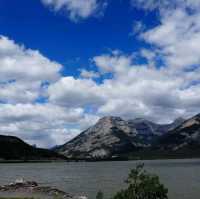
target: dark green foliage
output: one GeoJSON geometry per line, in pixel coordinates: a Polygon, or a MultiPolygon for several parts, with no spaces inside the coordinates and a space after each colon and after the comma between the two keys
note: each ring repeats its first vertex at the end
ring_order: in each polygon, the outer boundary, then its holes
{"type": "Polygon", "coordinates": [[[167,192],[168,194],[168,190],[164,187],[164,185],[160,183],[159,178],[158,176],[149,174],[143,169],[143,165],[140,165],[136,167],[136,169],[131,170],[131,171],[126,182],[128,184],[128,188],[117,193],[112,199],[168,199],[167,192]]]}
{"type": "Polygon", "coordinates": [[[103,192],[99,191],[97,194],[96,199],[103,199],[104,197],[104,196],[103,192]]]}
{"type": "Polygon", "coordinates": [[[24,142],[20,139],[16,137],[10,136],[6,136],[0,135],[0,160],[21,160],[25,161],[30,160],[49,160],[64,159],[64,157],[54,152],[49,150],[36,148],[24,142]]]}

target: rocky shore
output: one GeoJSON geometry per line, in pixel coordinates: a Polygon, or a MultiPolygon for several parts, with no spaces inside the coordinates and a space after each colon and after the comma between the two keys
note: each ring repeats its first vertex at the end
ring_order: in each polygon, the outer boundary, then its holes
{"type": "Polygon", "coordinates": [[[87,197],[85,196],[75,196],[60,190],[52,187],[44,186],[40,186],[37,182],[31,181],[18,180],[17,182],[11,183],[8,185],[0,186],[0,196],[13,196],[20,197],[18,196],[29,197],[34,197],[34,196],[50,199],[58,198],[61,199],[87,199],[87,197]]]}

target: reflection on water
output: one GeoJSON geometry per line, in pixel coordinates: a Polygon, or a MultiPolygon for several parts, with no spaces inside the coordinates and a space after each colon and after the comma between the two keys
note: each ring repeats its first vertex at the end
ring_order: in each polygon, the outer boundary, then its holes
{"type": "MultiPolygon", "coordinates": [[[[128,162],[99,162],[89,163],[85,162],[75,163],[51,163],[9,164],[0,164],[0,183],[1,185],[10,183],[21,177],[31,181],[36,181],[40,183],[40,185],[50,186],[54,186],[67,192],[77,194],[89,196],[90,199],[94,199],[97,191],[102,190],[108,197],[124,186],[124,182],[131,168],[135,167],[140,161],[130,161],[128,162]]],[[[157,174],[160,176],[161,180],[169,189],[170,199],[198,199],[200,194],[200,160],[158,160],[154,161],[144,161],[145,167],[149,172],[157,174]]]]}

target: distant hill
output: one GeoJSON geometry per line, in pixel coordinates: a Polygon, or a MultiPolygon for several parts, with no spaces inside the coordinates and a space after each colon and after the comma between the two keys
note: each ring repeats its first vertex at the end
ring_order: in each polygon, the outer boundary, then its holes
{"type": "Polygon", "coordinates": [[[56,148],[55,150],[61,154],[65,155],[67,158],[76,159],[110,159],[119,158],[123,157],[128,158],[130,154],[135,153],[139,154],[141,150],[142,152],[150,149],[158,139],[177,127],[185,121],[183,119],[179,119],[172,123],[173,124],[160,125],[144,119],[138,119],[126,121],[118,117],[111,117],[102,118],[93,126],[88,129],[72,140],[63,145],[56,148]]]}
{"type": "Polygon", "coordinates": [[[55,152],[44,149],[42,149],[36,148],[26,143],[17,137],[0,135],[0,159],[1,161],[8,160],[19,160],[23,161],[34,160],[61,160],[65,158],[63,156],[58,154],[55,152]]]}

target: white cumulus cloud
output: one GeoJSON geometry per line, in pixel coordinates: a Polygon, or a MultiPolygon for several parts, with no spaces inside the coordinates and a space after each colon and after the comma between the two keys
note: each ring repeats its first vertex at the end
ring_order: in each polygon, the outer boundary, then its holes
{"type": "Polygon", "coordinates": [[[95,107],[103,103],[104,99],[104,98],[101,94],[100,96],[100,91],[98,85],[93,81],[89,79],[76,79],[73,77],[64,77],[54,84],[51,85],[48,90],[49,97],[49,101],[52,103],[58,104],[62,106],[71,107],[80,107],[93,106],[95,107]]]}
{"type": "Polygon", "coordinates": [[[23,139],[31,144],[36,144],[41,147],[47,147],[62,144],[68,140],[79,134],[81,130],[83,130],[88,127],[89,124],[94,124],[98,118],[95,116],[91,116],[83,113],[83,109],[79,108],[65,108],[49,104],[19,104],[15,105],[7,104],[0,104],[0,133],[8,135],[14,135],[19,137],[23,139]]]}
{"type": "Polygon", "coordinates": [[[42,84],[46,82],[53,82],[59,79],[60,75],[59,72],[62,66],[59,64],[50,60],[42,55],[39,51],[35,50],[27,49],[24,46],[16,44],[14,41],[4,36],[0,36],[0,90],[1,88],[0,97],[0,101],[8,102],[12,103],[27,102],[31,102],[37,99],[42,93],[42,84]]]}
{"type": "Polygon", "coordinates": [[[105,1],[104,2],[101,0],[102,1],[96,0],[42,0],[42,1],[45,5],[53,7],[54,10],[57,11],[63,10],[69,14],[70,19],[74,21],[76,21],[79,19],[85,19],[89,17],[97,14],[102,12],[106,6],[107,5],[105,1]]]}
{"type": "Polygon", "coordinates": [[[41,147],[47,147],[59,144],[62,144],[66,141],[72,138],[97,120],[98,116],[85,113],[81,105],[73,108],[67,107],[63,107],[49,103],[48,102],[48,98],[45,103],[39,103],[39,98],[47,98],[47,93],[49,85],[59,82],[61,77],[60,72],[62,66],[56,62],[50,60],[44,56],[37,50],[28,49],[5,36],[1,36],[0,39],[0,113],[0,134],[14,135],[19,137],[32,144],[36,144],[41,147]]]}
{"type": "MultiPolygon", "coordinates": [[[[127,54],[117,50],[110,53],[97,55],[91,59],[95,66],[95,70],[81,70],[80,77],[64,76],[59,73],[62,66],[58,63],[50,60],[36,50],[28,49],[8,38],[3,36],[0,36],[0,133],[15,135],[20,137],[32,144],[37,144],[40,146],[51,146],[64,143],[95,123],[101,117],[107,115],[113,115],[128,118],[142,117],[162,123],[169,122],[178,117],[188,117],[200,112],[200,49],[199,45],[200,41],[200,27],[199,0],[177,0],[170,4],[168,3],[173,1],[137,0],[132,0],[133,5],[143,9],[149,10],[158,9],[160,22],[157,26],[147,30],[140,27],[138,34],[141,39],[152,47],[145,49],[144,46],[137,53],[127,54]],[[147,63],[139,64],[136,60],[142,58],[146,59],[147,63]],[[40,97],[44,100],[40,103],[40,97]]],[[[74,0],[42,0],[47,5],[52,6],[56,10],[65,9],[69,14],[71,19],[86,18],[95,14],[99,7],[99,1],[91,0],[86,1],[74,0]]]]}
{"type": "Polygon", "coordinates": [[[94,58],[96,65],[101,72],[102,68],[106,72],[112,73],[112,78],[105,78],[101,84],[97,84],[94,80],[68,78],[64,78],[49,87],[49,97],[50,101],[53,100],[53,103],[67,107],[71,106],[78,107],[85,107],[94,104],[93,112],[99,116],[108,115],[116,115],[126,118],[143,117],[160,122],[169,122],[174,119],[181,116],[186,117],[193,115],[200,112],[199,105],[199,84],[192,85],[193,82],[198,80],[199,76],[193,75],[183,70],[177,74],[175,71],[170,70],[170,67],[165,67],[160,69],[151,65],[134,65],[134,57],[121,54],[112,53],[114,54],[101,55],[94,58]]]}

